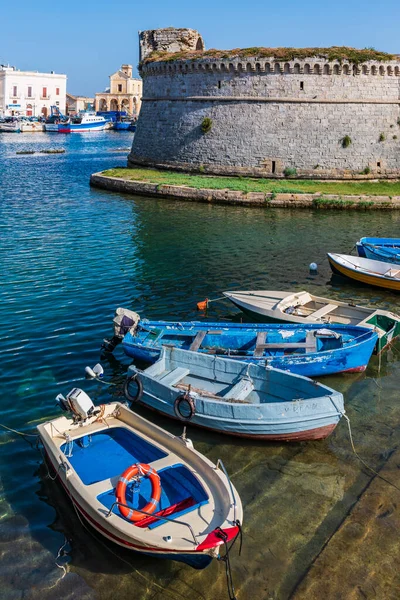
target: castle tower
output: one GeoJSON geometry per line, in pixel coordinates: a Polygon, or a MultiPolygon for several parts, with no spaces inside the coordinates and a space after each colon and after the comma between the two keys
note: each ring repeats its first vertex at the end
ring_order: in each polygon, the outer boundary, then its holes
{"type": "Polygon", "coordinates": [[[205,49],[203,38],[196,30],[185,28],[176,29],[171,27],[162,29],[148,30],[139,32],[139,60],[142,61],[153,52],[167,52],[171,53],[183,51],[201,51],[205,49]]]}
{"type": "Polygon", "coordinates": [[[371,49],[358,49],[343,47],[321,48],[255,48],[204,51],[204,43],[199,33],[191,29],[160,29],[141,32],[139,38],[143,87],[142,108],[128,161],[132,164],[218,174],[276,177],[291,175],[316,178],[400,177],[400,57],[371,49]]]}

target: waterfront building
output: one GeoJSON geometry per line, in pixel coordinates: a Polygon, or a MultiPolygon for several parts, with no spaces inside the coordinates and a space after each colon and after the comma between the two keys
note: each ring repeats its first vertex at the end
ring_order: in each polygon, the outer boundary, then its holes
{"type": "Polygon", "coordinates": [[[66,103],[66,86],[67,76],[64,74],[57,74],[52,71],[49,73],[40,73],[37,71],[21,71],[12,66],[0,65],[0,116],[15,116],[19,115],[32,116],[48,116],[51,111],[51,106],[57,106],[62,113],[65,113],[66,103]]]}
{"type": "Polygon", "coordinates": [[[75,96],[71,94],[67,93],[66,96],[66,114],[71,115],[77,115],[80,111],[93,110],[94,102],[94,97],[79,96],[75,96]]]}
{"type": "Polygon", "coordinates": [[[317,178],[347,178],[400,177],[400,56],[370,49],[358,49],[343,47],[321,48],[255,48],[205,51],[201,35],[196,30],[167,28],[140,32],[140,69],[143,79],[142,108],[128,163],[218,174],[245,175],[267,177],[299,176],[317,178]]]}
{"type": "Polygon", "coordinates": [[[103,92],[95,93],[95,106],[97,111],[125,111],[129,114],[135,116],[139,114],[141,106],[142,86],[142,79],[132,77],[132,65],[123,64],[119,70],[110,76],[110,86],[103,92]]]}

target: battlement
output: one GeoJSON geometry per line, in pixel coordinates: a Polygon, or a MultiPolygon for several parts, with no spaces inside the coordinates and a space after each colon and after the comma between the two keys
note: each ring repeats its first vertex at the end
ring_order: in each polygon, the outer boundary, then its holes
{"type": "Polygon", "coordinates": [[[243,73],[290,74],[337,75],[362,75],[393,76],[400,77],[400,58],[384,62],[371,60],[364,63],[352,63],[348,61],[329,60],[316,57],[312,57],[308,59],[287,61],[279,61],[272,56],[265,60],[257,58],[249,58],[245,61],[238,59],[233,60],[225,59],[201,58],[191,59],[159,60],[142,64],[142,74],[161,74],[192,73],[196,72],[205,73],[243,73]]]}

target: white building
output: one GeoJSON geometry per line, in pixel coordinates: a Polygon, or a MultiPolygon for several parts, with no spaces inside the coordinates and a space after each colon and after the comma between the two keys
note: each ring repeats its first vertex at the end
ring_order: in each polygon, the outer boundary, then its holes
{"type": "Polygon", "coordinates": [[[57,106],[61,113],[65,114],[66,106],[66,87],[67,75],[52,73],[41,73],[34,71],[20,71],[13,67],[0,65],[0,116],[26,115],[27,116],[45,116],[49,115],[51,106],[57,106]]]}

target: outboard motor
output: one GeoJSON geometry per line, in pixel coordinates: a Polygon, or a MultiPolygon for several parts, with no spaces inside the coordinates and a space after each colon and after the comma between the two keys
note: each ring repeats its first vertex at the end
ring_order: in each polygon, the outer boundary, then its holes
{"type": "Polygon", "coordinates": [[[75,421],[83,421],[95,414],[95,407],[89,396],[80,388],[74,388],[64,397],[61,393],[55,398],[63,411],[71,413],[75,421]]]}
{"type": "Polygon", "coordinates": [[[114,335],[111,340],[105,339],[103,341],[102,348],[111,353],[122,340],[125,335],[130,331],[134,335],[136,331],[140,318],[139,314],[128,309],[121,308],[117,308],[115,314],[113,321],[114,327],[114,335]]]}

